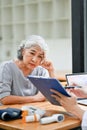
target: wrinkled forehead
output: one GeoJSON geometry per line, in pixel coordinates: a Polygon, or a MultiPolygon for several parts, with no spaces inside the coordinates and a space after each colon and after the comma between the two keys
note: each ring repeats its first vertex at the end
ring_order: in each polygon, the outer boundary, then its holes
{"type": "Polygon", "coordinates": [[[28,51],[31,51],[39,54],[45,56],[45,51],[38,45],[33,45],[30,47],[28,47],[24,48],[28,51]]]}

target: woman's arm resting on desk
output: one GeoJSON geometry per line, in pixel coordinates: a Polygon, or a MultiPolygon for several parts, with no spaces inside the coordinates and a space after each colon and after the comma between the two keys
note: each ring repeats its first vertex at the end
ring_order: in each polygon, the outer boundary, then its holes
{"type": "Polygon", "coordinates": [[[33,96],[23,96],[25,97],[21,96],[17,96],[13,95],[7,96],[3,98],[0,100],[2,104],[6,105],[11,104],[18,104],[27,103],[36,102],[45,101],[45,97],[39,92],[37,92],[39,93],[33,96]]]}

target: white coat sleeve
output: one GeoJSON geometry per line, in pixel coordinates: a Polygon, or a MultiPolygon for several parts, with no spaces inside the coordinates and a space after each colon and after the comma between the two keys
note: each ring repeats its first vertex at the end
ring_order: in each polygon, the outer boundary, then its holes
{"type": "Polygon", "coordinates": [[[85,112],[82,119],[82,125],[81,123],[82,130],[87,130],[87,111],[85,111],[85,112]]]}

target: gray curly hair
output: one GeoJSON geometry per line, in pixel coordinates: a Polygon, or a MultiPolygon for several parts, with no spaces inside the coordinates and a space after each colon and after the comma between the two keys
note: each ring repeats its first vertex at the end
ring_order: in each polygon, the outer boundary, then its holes
{"type": "Polygon", "coordinates": [[[48,50],[48,47],[45,41],[41,36],[36,35],[32,35],[30,36],[29,37],[29,38],[25,40],[23,40],[19,46],[18,50],[17,51],[17,57],[19,60],[23,60],[23,58],[22,53],[23,49],[30,48],[36,46],[38,46],[44,51],[45,55],[48,50]]]}

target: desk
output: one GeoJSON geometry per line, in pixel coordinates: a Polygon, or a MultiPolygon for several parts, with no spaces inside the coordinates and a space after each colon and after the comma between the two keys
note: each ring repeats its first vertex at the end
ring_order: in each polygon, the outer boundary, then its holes
{"type": "MultiPolygon", "coordinates": [[[[56,106],[51,104],[47,101],[43,102],[33,103],[28,104],[16,105],[8,105],[0,106],[0,109],[3,109],[9,107],[16,108],[20,108],[24,105],[32,105],[36,107],[40,107],[39,108],[47,110],[48,115],[51,115],[55,113],[64,113],[65,117],[65,120],[63,122],[57,123],[53,123],[45,125],[41,125],[39,122],[29,123],[22,123],[22,119],[19,119],[7,122],[5,121],[1,121],[0,119],[0,128],[2,128],[6,130],[68,130],[72,128],[74,128],[80,126],[80,122],[79,119],[77,119],[74,117],[69,116],[61,106],[56,106]]],[[[83,109],[87,109],[87,107],[83,106],[83,109]]]]}
{"type": "Polygon", "coordinates": [[[65,82],[66,80],[66,76],[65,75],[73,72],[66,70],[68,71],[55,71],[56,77],[56,78],[62,82],[65,82]]]}

